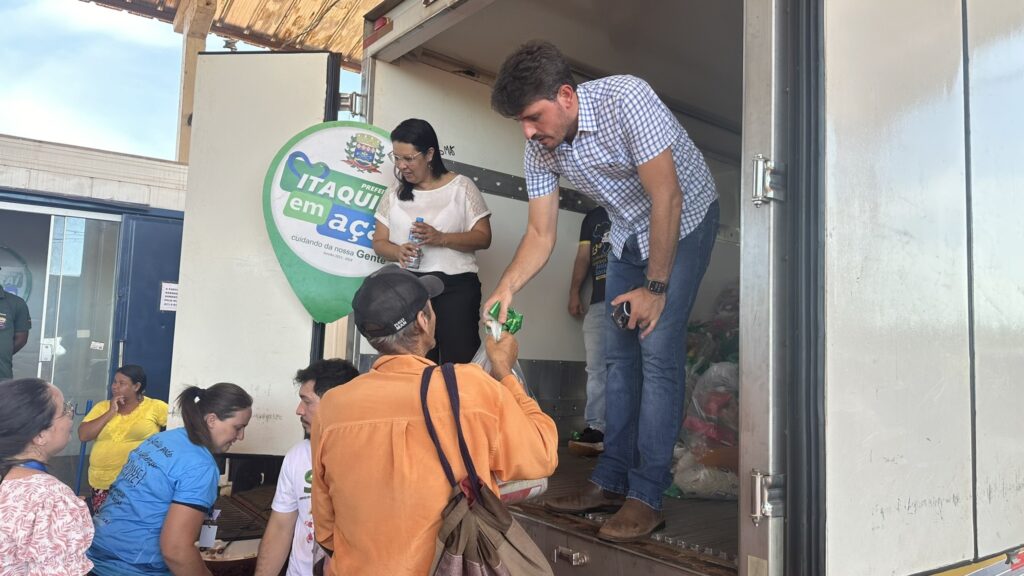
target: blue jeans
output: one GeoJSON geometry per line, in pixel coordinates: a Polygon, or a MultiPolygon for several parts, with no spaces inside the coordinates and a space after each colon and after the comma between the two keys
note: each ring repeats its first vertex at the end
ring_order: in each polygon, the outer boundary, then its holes
{"type": "Polygon", "coordinates": [[[648,262],[641,258],[636,237],[629,237],[619,258],[610,252],[607,269],[605,317],[607,374],[605,448],[590,480],[605,490],[639,500],[656,510],[662,508],[662,493],[670,486],[673,448],[679,433],[684,405],[687,322],[700,284],[710,259],[719,224],[719,205],[716,200],[709,208],[701,224],[678,243],[666,298],[666,305],[654,330],[643,341],[639,339],[640,330],[620,330],[611,321],[611,300],[643,284],[648,262]]]}
{"type": "Polygon", "coordinates": [[[587,377],[586,392],[587,397],[584,415],[587,427],[604,432],[605,426],[606,403],[605,398],[607,364],[605,358],[605,301],[592,303],[584,318],[583,327],[587,377]]]}

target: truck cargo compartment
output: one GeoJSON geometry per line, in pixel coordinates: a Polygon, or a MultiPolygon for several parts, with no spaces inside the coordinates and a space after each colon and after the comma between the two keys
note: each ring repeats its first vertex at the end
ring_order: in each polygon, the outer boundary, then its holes
{"type": "Polygon", "coordinates": [[[737,518],[738,506],[737,501],[664,498],[664,512],[666,526],[646,540],[628,544],[618,544],[599,540],[596,535],[601,523],[610,514],[594,513],[576,515],[551,512],[544,507],[545,500],[571,493],[586,483],[598,459],[576,456],[563,447],[559,452],[559,465],[545,494],[514,507],[517,518],[552,562],[556,574],[589,575],[650,574],[654,575],[687,574],[706,576],[733,576],[737,574],[736,563],[738,548],[737,518]],[[577,566],[572,566],[574,553],[577,566]]]}

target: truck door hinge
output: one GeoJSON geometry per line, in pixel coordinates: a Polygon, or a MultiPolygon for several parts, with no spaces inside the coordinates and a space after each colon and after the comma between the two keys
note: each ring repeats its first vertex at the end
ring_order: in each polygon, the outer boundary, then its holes
{"type": "Polygon", "coordinates": [[[366,100],[366,95],[355,92],[343,93],[338,94],[338,98],[337,105],[339,112],[348,112],[355,116],[365,117],[366,112],[365,108],[366,100]]]}
{"type": "Polygon", "coordinates": [[[781,517],[785,515],[784,501],[785,491],[785,474],[768,475],[754,468],[751,472],[751,520],[756,527],[764,518],[781,517]]]}
{"type": "Polygon", "coordinates": [[[785,171],[785,165],[774,162],[762,154],[756,154],[753,160],[753,178],[752,201],[755,206],[759,207],[769,201],[784,201],[786,184],[785,171]]]}

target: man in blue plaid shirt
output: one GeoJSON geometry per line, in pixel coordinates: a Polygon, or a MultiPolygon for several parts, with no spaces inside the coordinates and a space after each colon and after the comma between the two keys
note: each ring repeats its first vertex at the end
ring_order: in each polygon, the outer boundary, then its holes
{"type": "Polygon", "coordinates": [[[546,42],[530,42],[508,57],[502,66],[492,92],[492,106],[499,114],[518,120],[527,139],[523,161],[529,196],[528,227],[515,255],[483,309],[500,301],[502,322],[514,295],[546,264],[555,244],[559,205],[558,178],[566,177],[579,191],[607,209],[611,222],[611,251],[607,265],[605,317],[607,375],[605,449],[588,485],[575,494],[547,501],[550,509],[565,512],[618,508],[597,535],[609,541],[626,542],[642,539],[662,525],[662,493],[671,483],[672,450],[679,432],[684,405],[686,323],[715,242],[720,217],[715,187],[705,161],[681,125],[647,83],[633,76],[612,76],[577,85],[565,59],[556,47],[546,42]],[[631,313],[626,329],[618,329],[611,318],[613,309],[627,302],[631,313]]]}

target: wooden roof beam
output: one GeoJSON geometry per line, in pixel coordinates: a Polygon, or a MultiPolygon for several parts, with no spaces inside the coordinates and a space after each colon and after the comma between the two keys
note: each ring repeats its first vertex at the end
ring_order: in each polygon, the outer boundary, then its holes
{"type": "Polygon", "coordinates": [[[198,54],[205,49],[206,38],[212,26],[217,6],[216,0],[181,0],[173,21],[174,30],[183,35],[183,46],[178,128],[177,135],[177,161],[188,164],[192,114],[194,103],[195,77],[198,54]]]}
{"type": "Polygon", "coordinates": [[[212,26],[216,10],[216,0],[180,0],[173,21],[173,28],[175,32],[187,35],[206,37],[212,26]]]}

